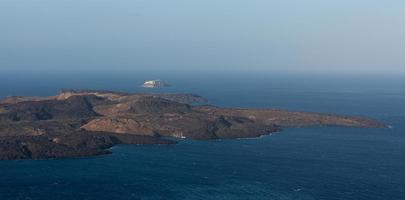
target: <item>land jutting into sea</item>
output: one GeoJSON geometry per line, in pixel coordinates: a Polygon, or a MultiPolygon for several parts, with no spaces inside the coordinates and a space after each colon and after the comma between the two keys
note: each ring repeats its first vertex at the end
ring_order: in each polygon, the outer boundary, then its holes
{"type": "Polygon", "coordinates": [[[362,117],[339,116],[332,114],[287,111],[278,109],[258,109],[224,108],[208,105],[208,101],[199,95],[189,94],[164,94],[128,93],[109,91],[81,90],[62,90],[58,95],[46,97],[29,97],[13,96],[0,100],[0,160],[29,159],[41,159],[88,156],[98,155],[111,153],[110,148],[117,144],[176,144],[176,138],[187,138],[199,140],[245,138],[257,137],[277,132],[290,127],[325,126],[337,126],[367,128],[383,128],[387,126],[378,121],[362,117]]]}

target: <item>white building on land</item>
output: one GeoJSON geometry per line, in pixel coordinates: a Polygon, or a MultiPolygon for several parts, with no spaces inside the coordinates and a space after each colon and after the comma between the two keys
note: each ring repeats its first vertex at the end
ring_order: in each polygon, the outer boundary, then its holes
{"type": "Polygon", "coordinates": [[[149,81],[145,81],[143,85],[142,86],[142,87],[149,88],[156,88],[168,86],[168,84],[161,80],[147,80],[149,81]]]}

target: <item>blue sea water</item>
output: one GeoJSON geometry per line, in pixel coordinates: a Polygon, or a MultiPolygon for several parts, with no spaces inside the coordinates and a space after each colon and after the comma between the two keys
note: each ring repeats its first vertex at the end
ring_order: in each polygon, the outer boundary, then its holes
{"type": "Polygon", "coordinates": [[[160,78],[169,82],[173,87],[151,91],[156,92],[193,92],[207,97],[212,104],[229,107],[250,107],[261,108],[274,107],[292,110],[323,112],[370,117],[383,121],[393,127],[389,129],[368,129],[333,127],[290,128],[273,135],[250,139],[203,141],[181,140],[179,144],[167,146],[145,146],[121,145],[113,147],[113,154],[95,157],[47,160],[0,161],[0,200],[23,199],[37,200],[50,199],[97,199],[144,200],[179,199],[183,200],[208,199],[224,199],[325,200],[398,200],[405,199],[405,79],[398,77],[381,77],[296,75],[223,74],[188,74],[164,73],[160,74],[146,73],[75,74],[0,74],[0,96],[17,95],[53,95],[61,88],[83,88],[145,92],[150,91],[137,87],[146,79],[160,78]]]}

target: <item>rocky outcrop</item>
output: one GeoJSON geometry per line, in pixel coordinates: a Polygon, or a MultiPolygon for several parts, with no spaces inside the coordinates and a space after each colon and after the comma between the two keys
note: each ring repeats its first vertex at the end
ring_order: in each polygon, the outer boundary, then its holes
{"type": "Polygon", "coordinates": [[[25,101],[7,105],[2,107],[5,111],[0,115],[0,121],[32,121],[47,120],[56,119],[60,120],[65,119],[78,119],[94,117],[99,115],[93,110],[93,106],[105,100],[99,98],[95,96],[74,96],[70,98],[62,101],[56,100],[30,101],[25,101]]]}
{"type": "Polygon", "coordinates": [[[86,124],[81,127],[82,128],[88,131],[98,131],[115,133],[122,134],[146,135],[149,136],[156,136],[156,134],[151,126],[146,125],[134,119],[122,118],[101,118],[99,119],[95,119],[86,124]]]}
{"type": "Polygon", "coordinates": [[[362,117],[357,117],[341,116],[330,114],[325,114],[305,112],[298,112],[288,111],[276,109],[225,109],[212,106],[202,106],[194,108],[199,111],[208,113],[211,115],[217,115],[219,114],[227,116],[242,116],[262,124],[266,124],[268,125],[272,124],[277,125],[281,127],[294,127],[317,126],[345,126],[349,127],[372,128],[383,128],[387,126],[385,124],[378,121],[362,117]]]}
{"type": "Polygon", "coordinates": [[[198,139],[198,140],[255,137],[272,133],[280,130],[285,127],[322,126],[341,126],[371,128],[380,128],[386,126],[378,121],[365,118],[301,112],[295,112],[272,109],[231,109],[212,106],[193,106],[185,102],[195,103],[203,102],[203,98],[197,95],[183,94],[133,94],[107,91],[65,90],[59,95],[51,97],[27,97],[9,98],[0,102],[0,159],[40,159],[97,155],[110,153],[108,149],[116,144],[171,144],[175,142],[164,138],[168,137],[198,139]]]}
{"type": "Polygon", "coordinates": [[[120,135],[110,135],[102,133],[75,132],[77,133],[66,134],[54,136],[29,136],[7,137],[0,137],[0,160],[32,159],[44,159],[68,157],[78,157],[98,155],[111,153],[110,149],[113,145],[120,144],[173,144],[173,141],[148,136],[120,135]]]}

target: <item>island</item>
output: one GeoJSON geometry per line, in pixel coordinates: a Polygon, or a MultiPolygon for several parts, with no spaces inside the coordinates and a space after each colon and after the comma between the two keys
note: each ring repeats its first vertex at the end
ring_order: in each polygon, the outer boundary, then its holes
{"type": "Polygon", "coordinates": [[[383,128],[387,126],[378,121],[362,117],[354,117],[305,112],[298,112],[274,109],[222,108],[207,104],[207,100],[200,96],[192,94],[165,94],[131,93],[108,91],[86,90],[62,90],[58,95],[46,97],[8,97],[0,101],[0,160],[33,159],[43,159],[75,157],[99,155],[111,153],[111,147],[118,144],[175,144],[178,137],[199,140],[225,139],[257,137],[277,132],[289,127],[326,126],[337,126],[367,128],[383,128]]]}
{"type": "Polygon", "coordinates": [[[150,81],[145,81],[142,86],[142,87],[147,88],[157,88],[166,87],[170,85],[165,82],[161,80],[148,80],[150,81]]]}

